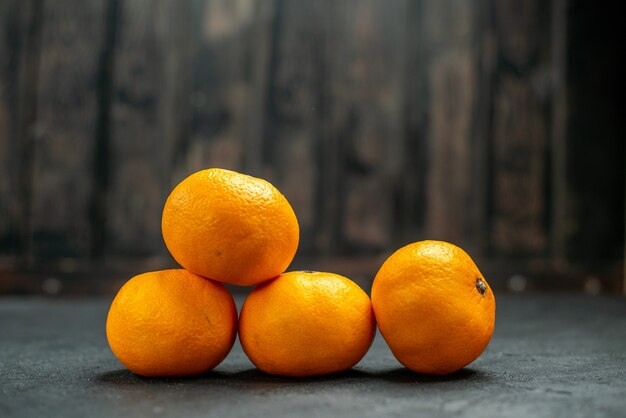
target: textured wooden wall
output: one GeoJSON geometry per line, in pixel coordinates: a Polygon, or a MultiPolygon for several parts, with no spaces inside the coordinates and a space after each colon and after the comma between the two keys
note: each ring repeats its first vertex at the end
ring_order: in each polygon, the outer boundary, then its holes
{"type": "Polygon", "coordinates": [[[301,255],[316,257],[380,257],[402,244],[426,238],[456,242],[503,274],[525,271],[557,272],[566,278],[572,271],[591,278],[619,275],[624,241],[624,114],[616,92],[624,70],[616,64],[619,27],[611,11],[572,0],[417,0],[357,0],[353,1],[255,0],[5,0],[0,3],[0,264],[2,271],[33,271],[50,268],[72,271],[145,260],[169,260],[160,235],[160,214],[165,197],[175,184],[193,171],[216,165],[264,177],[276,184],[292,203],[301,224],[301,255]]]}

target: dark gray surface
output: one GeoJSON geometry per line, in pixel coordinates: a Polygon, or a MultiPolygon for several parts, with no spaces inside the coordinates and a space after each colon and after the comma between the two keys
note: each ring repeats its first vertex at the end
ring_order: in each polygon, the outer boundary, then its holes
{"type": "Polygon", "coordinates": [[[138,377],[125,370],[110,352],[103,332],[108,300],[66,301],[34,299],[0,299],[0,417],[168,416],[177,417],[213,416],[405,416],[409,415],[479,417],[605,417],[626,416],[626,300],[620,297],[544,296],[499,296],[495,337],[483,356],[466,369],[446,377],[418,376],[399,366],[379,334],[365,359],[352,371],[332,377],[294,380],[268,376],[254,369],[237,343],[228,358],[213,372],[198,378],[182,379],[148,379],[138,377]]]}

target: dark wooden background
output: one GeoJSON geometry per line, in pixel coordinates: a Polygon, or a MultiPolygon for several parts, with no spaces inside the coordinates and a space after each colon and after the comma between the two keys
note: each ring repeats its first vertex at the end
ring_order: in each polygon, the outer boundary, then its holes
{"type": "Polygon", "coordinates": [[[387,254],[405,243],[427,238],[448,240],[465,247],[498,286],[513,289],[575,289],[620,291],[623,282],[625,173],[623,90],[623,26],[617,11],[576,0],[384,0],[160,0],[0,0],[0,292],[108,292],[133,272],[173,265],[161,241],[160,218],[164,200],[174,184],[192,172],[216,165],[268,178],[290,199],[301,225],[300,252],[294,265],[332,269],[367,283],[387,254]]]}

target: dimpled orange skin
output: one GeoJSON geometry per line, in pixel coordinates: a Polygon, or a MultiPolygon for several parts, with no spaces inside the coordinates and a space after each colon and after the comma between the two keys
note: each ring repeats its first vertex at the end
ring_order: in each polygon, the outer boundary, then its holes
{"type": "Polygon", "coordinates": [[[184,270],[166,270],[146,273],[133,277],[119,291],[110,308],[106,324],[106,334],[112,351],[124,365],[134,373],[145,376],[185,376],[203,373],[215,367],[227,356],[235,340],[237,327],[237,313],[233,298],[223,285],[184,270]]]}
{"type": "Polygon", "coordinates": [[[265,180],[223,169],[213,168],[194,173],[177,185],[167,199],[162,216],[162,231],[165,243],[175,260],[188,270],[208,278],[237,285],[254,285],[279,275],[289,266],[297,250],[299,238],[299,228],[295,213],[287,200],[275,187],[265,180]]]}
{"type": "Polygon", "coordinates": [[[493,292],[469,255],[460,248],[449,243],[438,241],[421,241],[406,246],[398,250],[386,260],[375,277],[372,289],[372,301],[379,329],[396,358],[406,367],[418,373],[440,375],[451,373],[464,367],[476,359],[486,348],[491,338],[495,323],[495,300],[493,292]],[[477,278],[485,285],[477,284],[477,278]]]}
{"type": "Polygon", "coordinates": [[[269,374],[297,377],[331,374],[349,369],[359,362],[371,346],[375,333],[375,321],[369,297],[359,286],[347,278],[331,273],[298,271],[286,273],[267,283],[262,284],[251,292],[245,301],[240,316],[239,336],[244,351],[256,367],[269,374]]]}

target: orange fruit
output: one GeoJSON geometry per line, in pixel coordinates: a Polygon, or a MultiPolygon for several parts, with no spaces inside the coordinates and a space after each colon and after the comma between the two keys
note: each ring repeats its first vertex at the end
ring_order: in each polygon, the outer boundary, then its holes
{"type": "Polygon", "coordinates": [[[199,275],[223,282],[241,285],[253,285],[275,277],[282,273],[292,261],[298,245],[299,229],[295,213],[286,198],[271,184],[265,180],[223,169],[213,168],[194,173],[177,185],[167,199],[162,215],[162,233],[167,247],[176,261],[186,269],[199,275]]]}
{"type": "Polygon", "coordinates": [[[379,329],[396,358],[406,367],[419,373],[440,375],[451,373],[471,363],[485,350],[493,333],[495,321],[495,297],[487,282],[468,254],[460,248],[447,242],[435,241],[421,241],[406,246],[398,250],[385,261],[374,279],[372,290],[372,302],[379,329]]]}
{"type": "Polygon", "coordinates": [[[329,374],[349,369],[359,362],[371,345],[375,332],[375,321],[369,297],[359,286],[347,278],[331,273],[295,271],[284,274],[254,289],[245,300],[240,317],[239,335],[243,349],[254,365],[266,373],[298,377],[329,374]]]}
{"type": "Polygon", "coordinates": [[[210,370],[216,366],[227,356],[235,340],[237,325],[237,314],[234,300],[224,285],[183,270],[165,270],[146,273],[133,277],[118,292],[109,310],[106,325],[106,335],[112,351],[125,366],[136,374],[147,376],[182,376],[198,374],[210,370]]]}

